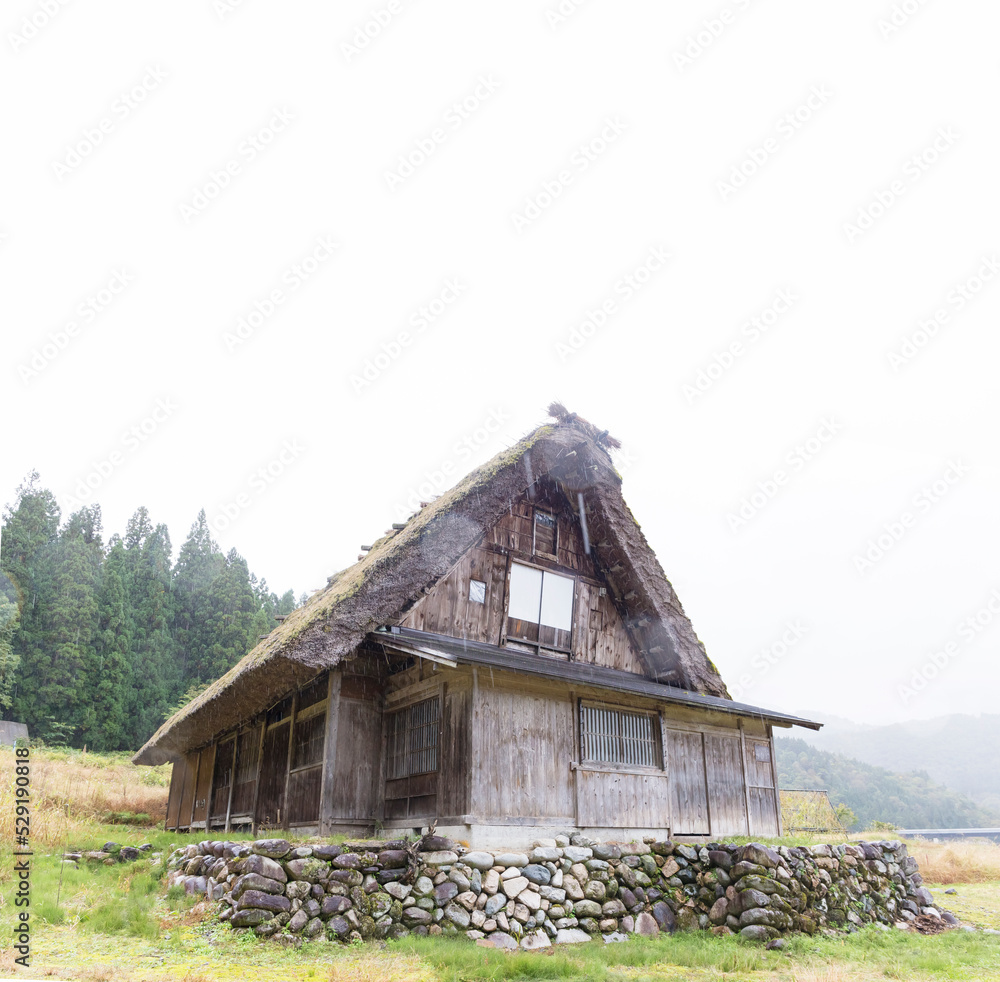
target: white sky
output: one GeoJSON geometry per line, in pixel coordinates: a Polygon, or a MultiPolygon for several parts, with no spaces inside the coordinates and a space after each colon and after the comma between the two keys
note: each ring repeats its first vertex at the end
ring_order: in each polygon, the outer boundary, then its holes
{"type": "Polygon", "coordinates": [[[1000,586],[997,442],[998,183],[997,38],[1000,8],[986,0],[813,3],[776,0],[673,4],[564,0],[559,23],[557,0],[482,5],[443,0],[326,3],[188,0],[153,7],[117,0],[11,2],[3,8],[0,80],[6,103],[0,229],[7,428],[0,487],[4,501],[33,466],[70,512],[78,482],[90,478],[110,536],[143,503],[180,545],[200,507],[276,591],[314,589],[386,529],[416,488],[448,471],[444,487],[542,421],[551,397],[622,439],[625,495],[722,674],[744,700],[778,710],[827,712],[869,722],[995,709],[997,629],[987,605],[1000,586]],[[780,469],[787,479],[737,531],[728,517],[780,469]],[[854,559],[893,522],[902,538],[862,573],[854,559]],[[559,347],[606,300],[614,309],[578,350],[559,347]],[[936,333],[910,358],[901,346],[940,309],[936,333]],[[778,314],[758,339],[747,322],[777,301],[778,314]],[[736,341],[732,364],[684,390],[736,341]],[[351,43],[377,13],[385,23],[363,49],[351,43]],[[921,668],[936,676],[910,696],[899,689],[921,668]],[[442,313],[419,329],[419,310],[441,296],[442,313]],[[384,345],[397,356],[356,382],[384,345]],[[741,163],[751,173],[739,188],[722,186],[741,163]],[[253,475],[271,461],[278,474],[268,484],[253,475]],[[941,479],[938,500],[915,497],[941,479]],[[959,626],[984,609],[979,631],[959,626]],[[315,255],[305,280],[292,267],[315,255]],[[142,441],[128,431],[148,418],[142,441]]]}

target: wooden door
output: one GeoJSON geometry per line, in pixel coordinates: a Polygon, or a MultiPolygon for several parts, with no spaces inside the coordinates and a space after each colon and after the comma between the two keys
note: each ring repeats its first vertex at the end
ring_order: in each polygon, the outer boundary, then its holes
{"type": "Polygon", "coordinates": [[[215,752],[215,744],[201,751],[195,787],[194,809],[192,819],[192,826],[207,827],[209,797],[211,789],[214,766],[215,752]]]}
{"type": "Polygon", "coordinates": [[[255,816],[255,826],[276,826],[287,819],[284,797],[288,763],[289,721],[271,727],[265,735],[262,754],[260,773],[260,785],[255,816]]]}
{"type": "Polygon", "coordinates": [[[195,784],[200,756],[198,751],[187,753],[183,761],[184,775],[177,819],[177,829],[186,829],[190,827],[195,793],[195,784]]]}
{"type": "Polygon", "coordinates": [[[776,837],[781,834],[779,820],[777,797],[773,776],[772,761],[772,747],[769,738],[746,738],[746,746],[750,809],[750,835],[776,837]]]}
{"type": "Polygon", "coordinates": [[[686,835],[710,835],[710,826],[704,750],[702,733],[667,728],[669,777],[671,785],[671,830],[673,834],[686,835]]]}
{"type": "Polygon", "coordinates": [[[730,836],[745,836],[749,834],[747,819],[746,796],[743,775],[742,744],[739,732],[731,736],[707,732],[704,737],[707,780],[711,796],[711,833],[713,837],[730,836]]]}

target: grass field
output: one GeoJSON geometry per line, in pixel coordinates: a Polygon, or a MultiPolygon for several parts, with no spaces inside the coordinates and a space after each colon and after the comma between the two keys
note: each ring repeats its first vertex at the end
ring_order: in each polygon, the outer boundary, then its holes
{"type": "MultiPolygon", "coordinates": [[[[463,939],[409,938],[394,943],[342,946],[322,941],[292,949],[234,933],[213,921],[213,906],[166,888],[161,869],[146,859],[135,864],[76,869],[60,863],[63,849],[97,849],[108,839],[135,846],[149,841],[157,851],[200,838],[104,821],[110,813],[147,814],[161,820],[168,780],[167,768],[134,769],[123,755],[98,755],[61,751],[32,751],[32,830],[36,854],[32,859],[32,963],[28,972],[16,965],[10,943],[16,910],[13,906],[13,755],[0,753],[0,977],[94,980],[98,982],[233,982],[278,979],[342,982],[491,982],[495,980],[567,980],[571,982],[643,982],[650,980],[750,980],[762,982],[858,982],[874,980],[1000,980],[1000,937],[954,930],[934,936],[870,928],[852,935],[789,938],[785,950],[768,951],[735,938],[719,938],[699,932],[607,945],[598,940],[578,947],[512,955],[478,946],[463,939]]],[[[953,846],[911,845],[936,899],[971,924],[1000,929],[1000,845],[964,842],[953,846]],[[945,896],[942,891],[953,884],[958,893],[945,896]]]]}

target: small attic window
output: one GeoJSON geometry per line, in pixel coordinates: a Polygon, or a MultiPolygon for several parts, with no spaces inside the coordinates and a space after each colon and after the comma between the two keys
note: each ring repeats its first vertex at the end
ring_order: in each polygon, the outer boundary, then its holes
{"type": "Polygon", "coordinates": [[[469,602],[485,604],[486,585],[484,581],[470,579],[469,598],[469,602]]]}
{"type": "Polygon", "coordinates": [[[554,514],[536,509],[534,513],[534,553],[555,557],[557,544],[557,522],[554,514]]]}

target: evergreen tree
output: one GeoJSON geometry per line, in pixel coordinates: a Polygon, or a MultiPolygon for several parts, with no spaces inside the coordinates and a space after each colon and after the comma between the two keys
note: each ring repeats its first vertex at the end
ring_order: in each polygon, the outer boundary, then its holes
{"type": "MultiPolygon", "coordinates": [[[[0,591],[0,713],[5,713],[11,707],[13,686],[16,680],[20,657],[14,648],[13,640],[17,627],[19,615],[17,605],[9,597],[6,589],[0,591]]],[[[0,579],[5,580],[4,587],[9,583],[1,574],[0,579]]]]}
{"type": "Polygon", "coordinates": [[[3,530],[0,534],[0,569],[7,599],[17,605],[18,614],[17,629],[11,636],[11,660],[19,663],[18,673],[10,690],[10,715],[14,720],[23,721],[33,728],[42,708],[35,694],[24,680],[35,674],[39,663],[45,660],[44,616],[49,607],[53,590],[54,554],[59,525],[60,511],[52,493],[38,486],[39,473],[33,471],[16,492],[15,502],[5,510],[3,530]]]}
{"type": "Polygon", "coordinates": [[[182,684],[179,691],[184,691],[193,681],[213,678],[207,674],[211,657],[210,652],[215,640],[212,634],[212,625],[215,621],[209,594],[213,584],[225,568],[225,558],[212,538],[205,513],[202,508],[181,548],[173,574],[173,586],[175,601],[175,623],[174,638],[178,646],[182,684]]]}
{"type": "Polygon", "coordinates": [[[247,562],[232,548],[226,557],[222,571],[209,587],[207,594],[208,615],[207,634],[213,640],[200,667],[200,677],[206,681],[214,680],[222,675],[254,647],[263,628],[257,617],[259,609],[251,584],[247,562]]]}
{"type": "Polygon", "coordinates": [[[280,597],[276,606],[276,613],[280,616],[286,616],[296,609],[296,603],[294,591],[290,589],[280,597]]]}
{"type": "Polygon", "coordinates": [[[167,708],[184,687],[183,668],[176,656],[178,648],[172,633],[175,616],[171,564],[171,543],[167,527],[161,523],[153,527],[145,508],[139,508],[128,524],[124,544],[124,582],[129,606],[130,663],[125,740],[127,747],[138,747],[150,736],[164,719],[167,708]]]}
{"type": "Polygon", "coordinates": [[[126,729],[131,663],[129,610],[123,579],[126,563],[125,550],[119,537],[115,536],[105,561],[99,598],[99,625],[97,639],[97,663],[93,666],[89,682],[90,712],[84,715],[79,740],[94,750],[122,749],[126,747],[126,729]]]}
{"type": "Polygon", "coordinates": [[[95,644],[98,626],[98,597],[103,546],[101,538],[101,517],[99,505],[86,506],[71,516],[55,543],[51,598],[40,619],[40,642],[21,663],[20,702],[28,708],[25,720],[45,741],[63,743],[90,721],[92,710],[87,689],[97,660],[95,644]]]}

